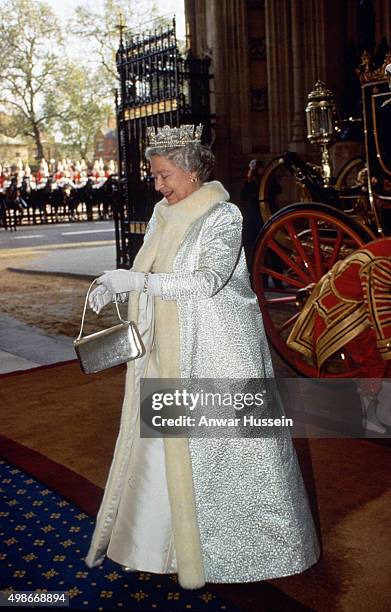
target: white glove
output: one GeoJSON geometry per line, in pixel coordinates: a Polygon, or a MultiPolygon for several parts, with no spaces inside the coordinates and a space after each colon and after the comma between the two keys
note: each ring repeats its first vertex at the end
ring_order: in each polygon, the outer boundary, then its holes
{"type": "Polygon", "coordinates": [[[113,299],[113,295],[109,290],[108,292],[104,285],[99,285],[90,292],[88,300],[90,308],[97,314],[101,311],[103,307],[110,303],[113,299]]]}
{"type": "Polygon", "coordinates": [[[106,291],[110,292],[111,294],[122,293],[133,291],[137,291],[142,292],[144,287],[145,274],[141,272],[136,272],[122,269],[118,269],[113,271],[107,271],[96,280],[98,285],[103,285],[106,291]]]}

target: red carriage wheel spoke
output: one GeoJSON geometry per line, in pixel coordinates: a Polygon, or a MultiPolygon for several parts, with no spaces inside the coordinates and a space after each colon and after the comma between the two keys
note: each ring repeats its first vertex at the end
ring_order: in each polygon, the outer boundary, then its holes
{"type": "Polygon", "coordinates": [[[316,274],[316,280],[319,280],[324,273],[324,269],[320,244],[320,240],[319,231],[316,219],[310,219],[310,227],[313,239],[313,250],[314,262],[316,274]]]}
{"type": "Polygon", "coordinates": [[[297,312],[288,319],[282,324],[278,326],[276,326],[276,329],[281,333],[290,327],[293,327],[293,325],[297,319],[300,313],[298,312],[297,312]]]}
{"type": "Polygon", "coordinates": [[[290,268],[296,273],[298,277],[302,279],[305,284],[311,283],[311,280],[304,272],[284,251],[276,242],[273,238],[268,245],[270,249],[274,251],[286,265],[290,268]]]}
{"type": "Polygon", "coordinates": [[[265,303],[268,305],[274,305],[280,303],[280,304],[287,303],[295,303],[297,299],[295,295],[291,295],[293,296],[288,296],[280,297],[276,298],[266,299],[265,303]]]}
{"type": "Polygon", "coordinates": [[[303,262],[305,267],[310,274],[312,280],[316,280],[315,272],[314,271],[311,262],[302,245],[293,226],[292,222],[287,222],[286,227],[292,242],[292,246],[295,247],[301,258],[303,262]]]}
{"type": "Polygon", "coordinates": [[[343,234],[342,230],[338,227],[336,242],[335,240],[335,245],[331,256],[329,260],[328,265],[329,269],[335,264],[338,258],[342,244],[343,240],[343,234]]]}
{"type": "Polygon", "coordinates": [[[262,273],[287,283],[288,285],[292,285],[298,288],[302,288],[303,287],[303,283],[297,280],[283,274],[275,271],[270,268],[263,266],[261,270],[262,273]]]}

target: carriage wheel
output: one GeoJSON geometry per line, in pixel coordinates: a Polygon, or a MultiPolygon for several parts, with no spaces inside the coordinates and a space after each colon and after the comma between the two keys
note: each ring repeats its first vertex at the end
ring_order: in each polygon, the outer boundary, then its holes
{"type": "MultiPolygon", "coordinates": [[[[343,213],[327,205],[318,203],[299,203],[290,206],[272,216],[261,232],[256,245],[252,271],[252,283],[258,298],[264,321],[266,332],[274,348],[286,363],[303,376],[318,377],[317,368],[306,358],[286,345],[286,341],[292,328],[315,284],[334,264],[337,260],[342,259],[374,238],[371,232],[343,213]]],[[[322,376],[333,377],[347,377],[355,375],[355,367],[349,355],[342,351],[340,355],[331,357],[322,368],[322,376]]]]}

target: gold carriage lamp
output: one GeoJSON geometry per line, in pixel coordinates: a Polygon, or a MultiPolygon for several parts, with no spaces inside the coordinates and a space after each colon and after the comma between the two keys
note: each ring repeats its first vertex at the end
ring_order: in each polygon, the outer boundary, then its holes
{"type": "Polygon", "coordinates": [[[307,129],[307,137],[311,144],[320,145],[322,153],[322,173],[326,185],[330,184],[331,174],[331,169],[330,158],[328,150],[328,145],[335,139],[337,130],[336,119],[336,108],[333,93],[327,89],[324,83],[320,80],[316,82],[314,89],[308,95],[308,102],[306,107],[307,129]]]}

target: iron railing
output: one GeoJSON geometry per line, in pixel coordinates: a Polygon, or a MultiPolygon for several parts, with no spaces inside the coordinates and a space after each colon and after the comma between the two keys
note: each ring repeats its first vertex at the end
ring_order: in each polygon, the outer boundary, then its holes
{"type": "Polygon", "coordinates": [[[184,123],[204,123],[204,142],[210,142],[211,132],[211,117],[209,101],[210,59],[196,59],[190,51],[183,55],[179,50],[176,35],[175,18],[169,27],[160,27],[136,36],[129,34],[121,37],[117,57],[117,66],[120,82],[119,97],[117,101],[117,115],[119,154],[119,167],[121,191],[121,203],[115,216],[117,244],[117,266],[130,267],[137,252],[142,244],[143,234],[154,205],[159,198],[150,177],[149,165],[144,159],[147,126],[178,125],[184,123]]]}

